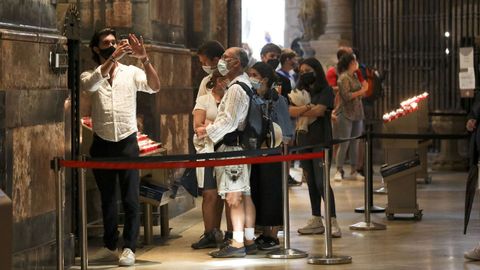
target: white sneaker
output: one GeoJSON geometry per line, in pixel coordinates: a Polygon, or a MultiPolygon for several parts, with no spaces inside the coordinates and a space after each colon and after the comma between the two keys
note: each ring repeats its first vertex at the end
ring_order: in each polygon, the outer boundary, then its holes
{"type": "Polygon", "coordinates": [[[301,234],[320,234],[324,233],[325,229],[322,222],[321,217],[314,216],[308,221],[307,225],[299,229],[298,228],[298,233],[301,234]]]}
{"type": "Polygon", "coordinates": [[[117,250],[111,250],[105,247],[103,247],[98,251],[90,258],[92,261],[99,262],[114,262],[118,260],[119,259],[119,255],[117,250]]]}
{"type": "Polygon", "coordinates": [[[478,261],[480,260],[480,246],[478,246],[474,248],[473,249],[468,251],[464,253],[464,257],[467,259],[471,260],[478,261]]]}
{"type": "Polygon", "coordinates": [[[135,264],[135,255],[131,249],[127,248],[124,248],[119,260],[119,265],[122,266],[131,266],[135,264]]]}
{"type": "Polygon", "coordinates": [[[331,233],[333,238],[340,238],[342,236],[340,227],[339,226],[337,222],[336,218],[332,217],[331,220],[331,233]]]}
{"type": "Polygon", "coordinates": [[[341,172],[339,171],[338,170],[335,174],[333,179],[335,180],[333,181],[342,181],[343,177],[341,172]]]}
{"type": "Polygon", "coordinates": [[[365,180],[365,177],[358,173],[359,172],[355,172],[351,174],[350,173],[350,177],[352,180],[356,180],[361,181],[365,180]]]}

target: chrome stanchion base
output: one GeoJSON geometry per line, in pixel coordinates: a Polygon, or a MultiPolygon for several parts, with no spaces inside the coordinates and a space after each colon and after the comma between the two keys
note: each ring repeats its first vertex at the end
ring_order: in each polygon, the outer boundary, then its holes
{"type": "Polygon", "coordinates": [[[352,230],[361,230],[365,231],[374,230],[386,230],[386,225],[378,223],[372,222],[369,223],[365,222],[359,222],[355,224],[354,224],[349,227],[352,230]]]}
{"type": "Polygon", "coordinates": [[[387,188],[385,187],[386,186],[382,187],[376,190],[374,190],[374,194],[387,194],[388,192],[387,188]]]}
{"type": "Polygon", "coordinates": [[[300,250],[294,249],[287,249],[281,248],[281,249],[270,252],[267,255],[268,258],[275,259],[293,259],[304,258],[308,256],[309,255],[305,252],[300,250]]]}
{"type": "MultiPolygon", "coordinates": [[[[380,213],[385,212],[385,208],[378,206],[375,205],[371,207],[371,213],[380,213]]],[[[355,208],[355,213],[364,213],[364,208],[363,206],[361,207],[355,208]]]]}
{"type": "Polygon", "coordinates": [[[347,256],[335,255],[327,258],[326,256],[320,255],[318,256],[313,256],[308,259],[308,263],[310,264],[323,265],[330,265],[343,264],[347,264],[352,263],[352,258],[351,256],[347,256]]]}

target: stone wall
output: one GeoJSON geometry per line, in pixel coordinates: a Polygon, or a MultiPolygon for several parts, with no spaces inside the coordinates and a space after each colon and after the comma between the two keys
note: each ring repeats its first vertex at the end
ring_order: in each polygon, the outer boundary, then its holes
{"type": "MultiPolygon", "coordinates": [[[[55,269],[56,244],[55,239],[55,178],[50,168],[50,160],[57,156],[64,157],[70,155],[70,121],[71,111],[67,75],[53,72],[48,64],[50,51],[58,48],[66,49],[67,39],[63,35],[66,31],[64,21],[67,10],[74,4],[78,10],[79,26],[78,37],[81,42],[79,64],[82,71],[94,67],[88,43],[94,30],[108,26],[116,28],[119,34],[133,32],[144,36],[148,53],[160,76],[162,86],[160,92],[154,95],[138,94],[138,112],[144,124],[144,131],[155,139],[162,142],[170,154],[188,153],[192,134],[192,111],[197,86],[204,75],[195,55],[196,48],[206,40],[216,39],[226,46],[237,42],[240,35],[240,25],[237,21],[240,8],[239,2],[220,0],[113,0],[109,1],[95,0],[1,0],[0,5],[0,165],[0,187],[12,198],[14,211],[13,248],[14,269],[55,269]],[[233,23],[228,21],[226,15],[230,12],[236,16],[233,23]]],[[[78,209],[73,209],[72,182],[67,169],[65,187],[65,257],[67,266],[72,264],[74,245],[72,234],[75,230],[72,221],[78,209]]],[[[193,207],[193,201],[184,201],[170,208],[176,211],[170,215],[176,215],[193,207]]],[[[82,98],[80,105],[81,115],[89,115],[90,108],[88,98],[82,98]]],[[[124,63],[142,66],[136,59],[124,58],[124,63]]]]}
{"type": "MultiPolygon", "coordinates": [[[[13,269],[36,269],[39,264],[43,267],[55,267],[55,176],[50,167],[50,160],[57,156],[64,156],[69,147],[66,138],[69,132],[65,127],[65,104],[68,97],[67,80],[66,74],[56,74],[49,68],[49,52],[56,47],[64,47],[67,39],[57,34],[54,8],[48,0],[14,1],[5,0],[0,3],[0,156],[0,185],[13,200],[13,269]]],[[[65,225],[69,228],[71,223],[67,221],[65,225]]],[[[69,238],[67,245],[72,242],[69,238]]]]}

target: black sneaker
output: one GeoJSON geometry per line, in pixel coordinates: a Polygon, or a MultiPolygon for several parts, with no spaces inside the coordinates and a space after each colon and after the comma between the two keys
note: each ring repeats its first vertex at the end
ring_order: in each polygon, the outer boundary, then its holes
{"type": "Polygon", "coordinates": [[[249,245],[245,245],[245,251],[247,255],[255,255],[258,251],[257,245],[255,242],[249,245]]]}
{"type": "Polygon", "coordinates": [[[261,235],[258,235],[260,236],[254,239],[256,240],[254,240],[256,245],[259,246],[263,244],[265,239],[265,237],[262,233],[261,235]]]}
{"type": "Polygon", "coordinates": [[[272,250],[280,248],[279,241],[279,239],[271,238],[273,237],[264,236],[263,239],[262,244],[261,242],[259,246],[258,244],[258,249],[261,250],[272,250]]]}
{"type": "Polygon", "coordinates": [[[197,242],[192,244],[191,246],[194,250],[195,249],[216,248],[221,245],[222,241],[221,239],[222,239],[221,231],[217,230],[218,229],[214,229],[210,232],[206,233],[202,235],[200,240],[197,242]]]}
{"type": "Polygon", "coordinates": [[[245,247],[243,247],[237,248],[230,245],[227,246],[215,252],[211,252],[210,255],[214,258],[241,258],[246,256],[246,252],[245,247]]]}

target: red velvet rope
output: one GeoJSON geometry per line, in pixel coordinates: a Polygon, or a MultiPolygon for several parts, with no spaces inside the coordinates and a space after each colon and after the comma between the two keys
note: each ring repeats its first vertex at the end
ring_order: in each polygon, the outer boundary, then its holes
{"type": "Polygon", "coordinates": [[[77,168],[106,169],[153,169],[176,168],[212,167],[242,164],[251,164],[272,163],[285,161],[317,159],[324,157],[324,152],[317,152],[313,153],[294,154],[284,155],[279,155],[259,157],[234,158],[213,160],[197,161],[173,162],[123,162],[125,161],[117,162],[82,161],[70,160],[60,160],[59,163],[60,167],[77,168]]]}

